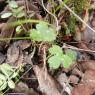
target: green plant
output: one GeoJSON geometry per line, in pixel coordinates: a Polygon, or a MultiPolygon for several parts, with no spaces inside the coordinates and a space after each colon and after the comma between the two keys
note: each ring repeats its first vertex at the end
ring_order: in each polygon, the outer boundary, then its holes
{"type": "MultiPolygon", "coordinates": [[[[32,28],[34,29],[30,29],[30,31],[29,38],[34,41],[37,42],[35,41],[40,42],[54,42],[54,40],[56,40],[57,35],[53,27],[47,23],[46,22],[38,21],[32,20],[34,21],[30,20],[25,20],[27,21],[18,22],[13,25],[18,25],[29,22],[35,22],[39,24],[36,24],[36,29],[32,28]]],[[[65,68],[69,68],[73,63],[76,58],[76,52],[72,51],[73,50],[66,51],[66,54],[64,54],[62,48],[60,46],[56,45],[52,45],[52,46],[49,50],[50,56],[51,56],[48,60],[49,66],[55,69],[56,69],[61,65],[65,68]]]]}
{"type": "Polygon", "coordinates": [[[71,0],[71,2],[73,5],[76,12],[78,13],[85,10],[87,7],[88,9],[89,4],[89,0],[71,0]]]}
{"type": "Polygon", "coordinates": [[[71,34],[75,33],[76,22],[76,18],[72,15],[70,15],[68,26],[68,28],[71,34]]]}
{"type": "Polygon", "coordinates": [[[48,59],[49,66],[54,69],[60,68],[58,67],[61,65],[65,68],[70,68],[70,67],[73,63],[73,62],[76,58],[76,53],[74,51],[70,50],[65,53],[67,54],[63,53],[63,51],[61,47],[57,45],[53,45],[50,49],[49,47],[49,52],[51,57],[48,59]]]}
{"type": "Polygon", "coordinates": [[[8,1],[8,6],[9,4],[10,11],[5,13],[1,15],[1,18],[7,18],[11,16],[13,16],[17,18],[20,18],[26,16],[26,14],[24,10],[25,7],[23,6],[19,7],[16,2],[17,1],[8,1]]]}
{"type": "Polygon", "coordinates": [[[30,32],[30,36],[33,41],[54,41],[56,38],[56,34],[55,30],[51,27],[47,27],[49,26],[45,23],[43,22],[40,22],[40,23],[36,25],[36,29],[31,29],[30,32]]]}
{"type": "MultiPolygon", "coordinates": [[[[39,23],[37,24],[36,25],[36,29],[32,28],[34,29],[30,29],[29,34],[30,35],[26,38],[33,40],[34,42],[38,41],[36,42],[47,42],[51,44],[54,44],[49,42],[54,42],[56,39],[57,35],[55,29],[48,23],[43,21],[33,20],[24,20],[22,21],[17,21],[14,23],[11,24],[14,26],[19,25],[18,29],[17,29],[18,31],[22,28],[19,26],[25,23],[30,23],[28,22],[33,23],[39,23]]],[[[52,46],[49,50],[49,52],[51,56],[48,60],[49,66],[55,69],[56,69],[61,65],[65,68],[69,68],[73,63],[73,62],[76,57],[76,53],[74,51],[70,51],[66,53],[68,54],[64,54],[62,48],[60,46],[56,45],[52,45],[52,46]]]]}
{"type": "MultiPolygon", "coordinates": [[[[49,56],[51,56],[48,60],[49,66],[55,69],[56,69],[61,65],[65,68],[69,68],[73,63],[74,59],[75,61],[76,56],[76,52],[72,51],[73,50],[66,51],[66,54],[64,54],[62,48],[60,46],[56,45],[52,45],[52,46],[53,47],[49,48],[49,52],[51,55],[49,56]]],[[[52,41],[56,40],[56,35],[57,37],[56,33],[53,28],[47,26],[49,25],[45,24],[47,23],[41,22],[40,23],[36,25],[36,29],[34,29],[30,30],[30,38],[34,41],[49,41],[47,42],[52,41]]]]}
{"type": "Polygon", "coordinates": [[[13,89],[14,87],[15,89],[15,84],[13,80],[15,77],[16,79],[17,74],[18,76],[18,71],[13,70],[13,68],[8,64],[4,64],[0,65],[0,92],[1,94],[2,90],[6,89],[8,87],[13,89]]]}

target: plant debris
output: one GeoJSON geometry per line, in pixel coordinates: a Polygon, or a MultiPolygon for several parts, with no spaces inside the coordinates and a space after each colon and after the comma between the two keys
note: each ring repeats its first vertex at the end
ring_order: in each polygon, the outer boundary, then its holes
{"type": "Polygon", "coordinates": [[[0,0],[0,56],[0,95],[6,95],[4,94],[13,95],[67,95],[95,95],[95,1],[93,0],[37,0],[0,0]]]}

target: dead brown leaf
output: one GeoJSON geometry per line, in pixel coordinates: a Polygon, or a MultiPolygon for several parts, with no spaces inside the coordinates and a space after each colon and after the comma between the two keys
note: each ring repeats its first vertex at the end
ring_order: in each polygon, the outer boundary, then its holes
{"type": "Polygon", "coordinates": [[[95,91],[95,71],[91,70],[87,70],[84,75],[84,76],[81,81],[80,84],[79,84],[75,87],[74,88],[72,92],[72,95],[92,95],[95,91]]]}
{"type": "Polygon", "coordinates": [[[22,40],[14,42],[8,49],[7,52],[7,58],[6,62],[7,62],[12,65],[14,66],[18,66],[18,65],[26,63],[24,61],[24,55],[22,50],[26,49],[27,48],[31,45],[31,42],[26,40],[22,40]]]}
{"type": "MultiPolygon", "coordinates": [[[[3,38],[11,38],[13,34],[14,30],[14,28],[13,27],[9,27],[9,23],[15,21],[15,19],[16,18],[13,17],[9,18],[9,19],[6,24],[5,22],[0,28],[1,32],[0,34],[0,38],[5,39],[3,38]]],[[[0,39],[0,46],[3,47],[10,42],[10,39],[9,40],[7,39],[8,40],[6,40],[1,41],[0,39]]]]}
{"type": "Polygon", "coordinates": [[[58,90],[56,86],[56,84],[54,80],[48,73],[43,70],[43,68],[39,68],[36,64],[36,67],[35,65],[33,69],[38,80],[39,86],[41,91],[47,95],[61,95],[61,94],[58,90]],[[46,77],[45,75],[46,73],[46,77]]]}
{"type": "Polygon", "coordinates": [[[30,40],[20,40],[15,43],[18,44],[19,47],[23,50],[29,48],[31,44],[32,44],[30,40]]]}
{"type": "Polygon", "coordinates": [[[20,49],[17,45],[13,44],[8,48],[7,55],[7,62],[11,64],[15,63],[18,59],[20,54],[20,49]]]}
{"type": "Polygon", "coordinates": [[[87,61],[83,61],[78,63],[81,64],[81,65],[84,70],[95,70],[95,61],[94,60],[91,60],[87,61]]]}
{"type": "Polygon", "coordinates": [[[15,89],[13,89],[14,94],[15,92],[18,93],[24,93],[26,95],[38,95],[32,88],[28,88],[28,85],[26,83],[20,82],[16,85],[15,89]]]}
{"type": "Polygon", "coordinates": [[[66,92],[70,95],[71,95],[72,88],[70,84],[69,85],[69,81],[68,78],[65,73],[61,73],[58,77],[57,79],[60,84],[61,84],[63,88],[62,92],[61,90],[62,95],[64,95],[64,92],[66,92]]]}
{"type": "Polygon", "coordinates": [[[0,51],[0,64],[4,62],[6,58],[6,56],[2,53],[0,51]]]}

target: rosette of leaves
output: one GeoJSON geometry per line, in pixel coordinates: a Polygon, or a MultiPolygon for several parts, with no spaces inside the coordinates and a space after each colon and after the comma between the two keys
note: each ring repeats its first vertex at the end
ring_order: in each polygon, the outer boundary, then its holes
{"type": "Polygon", "coordinates": [[[75,52],[71,50],[66,51],[66,53],[63,53],[63,51],[61,47],[57,45],[53,45],[50,49],[49,47],[49,52],[51,57],[48,59],[49,67],[54,68],[52,69],[56,69],[60,67],[61,66],[63,66],[65,68],[70,68],[70,67],[74,62],[76,59],[76,52],[75,52]]]}

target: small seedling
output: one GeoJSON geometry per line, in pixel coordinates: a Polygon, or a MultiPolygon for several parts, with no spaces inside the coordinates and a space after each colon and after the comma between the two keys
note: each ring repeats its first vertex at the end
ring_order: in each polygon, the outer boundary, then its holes
{"type": "Polygon", "coordinates": [[[60,67],[61,65],[65,68],[70,68],[70,67],[73,63],[73,62],[76,58],[76,53],[70,50],[69,52],[68,50],[66,54],[64,54],[61,47],[57,45],[53,45],[50,49],[49,47],[49,52],[51,55],[51,56],[48,60],[49,66],[54,69],[56,69],[60,67]]]}

